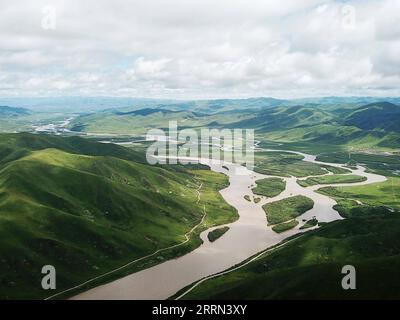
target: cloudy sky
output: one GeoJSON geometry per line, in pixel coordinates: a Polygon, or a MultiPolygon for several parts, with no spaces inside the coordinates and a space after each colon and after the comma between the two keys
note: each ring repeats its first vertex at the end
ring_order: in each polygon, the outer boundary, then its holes
{"type": "Polygon", "coordinates": [[[165,98],[203,98],[269,96],[286,98],[331,95],[365,95],[400,96],[400,0],[356,1],[281,0],[277,1],[257,0],[62,0],[0,0],[0,96],[65,96],[69,95],[150,97],[165,98]]]}

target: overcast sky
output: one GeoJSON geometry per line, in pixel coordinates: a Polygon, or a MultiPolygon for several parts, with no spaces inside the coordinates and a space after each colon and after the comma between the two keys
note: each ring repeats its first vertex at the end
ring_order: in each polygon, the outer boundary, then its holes
{"type": "Polygon", "coordinates": [[[365,95],[400,96],[400,0],[354,1],[281,0],[277,1],[259,0],[62,0],[0,0],[0,96],[24,96],[95,95],[170,98],[203,98],[269,96],[285,98],[331,95],[365,95]]]}

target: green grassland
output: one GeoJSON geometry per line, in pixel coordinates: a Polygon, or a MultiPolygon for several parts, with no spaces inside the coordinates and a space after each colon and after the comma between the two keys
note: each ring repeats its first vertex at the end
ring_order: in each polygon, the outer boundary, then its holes
{"type": "Polygon", "coordinates": [[[212,242],[216,241],[219,238],[225,234],[229,229],[230,228],[226,226],[224,227],[219,228],[212,230],[214,231],[209,232],[207,236],[209,241],[212,242]]]}
{"type": "Polygon", "coordinates": [[[317,160],[320,161],[336,163],[349,163],[350,165],[361,164],[368,167],[368,169],[380,174],[387,176],[391,176],[396,177],[396,173],[400,168],[400,156],[395,154],[390,155],[388,154],[353,153],[351,152],[330,152],[328,153],[323,153],[317,156],[317,160]]]}
{"type": "Polygon", "coordinates": [[[49,294],[40,287],[41,267],[47,264],[54,265],[58,271],[57,290],[61,291],[163,248],[184,242],[186,233],[201,221],[206,211],[204,222],[190,236],[190,241],[185,245],[133,266],[122,272],[132,272],[144,267],[187,252],[200,244],[198,234],[209,227],[234,221],[237,217],[236,211],[224,202],[218,191],[229,184],[226,176],[193,167],[187,169],[180,166],[150,166],[140,162],[144,157],[131,150],[114,145],[104,145],[77,138],[68,138],[23,134],[0,135],[0,231],[3,239],[0,246],[1,265],[0,297],[4,299],[27,298],[44,298],[49,294]],[[197,190],[202,193],[200,199],[197,190]]]}
{"type": "Polygon", "coordinates": [[[21,133],[17,134],[0,134],[0,165],[16,160],[30,154],[33,151],[53,148],[74,154],[79,154],[93,156],[113,156],[125,160],[138,162],[142,163],[146,163],[145,155],[142,153],[112,144],[105,144],[91,141],[77,137],[72,137],[64,138],[59,136],[45,135],[38,135],[26,133],[21,133]]]}
{"type": "Polygon", "coordinates": [[[268,223],[273,225],[281,223],[293,219],[307,211],[313,208],[314,204],[313,200],[304,196],[299,195],[268,203],[263,206],[264,211],[266,212],[267,218],[268,223]]]}
{"type": "Polygon", "coordinates": [[[323,148],[328,149],[358,150],[367,149],[388,150],[398,148],[400,135],[396,132],[395,133],[373,130],[365,130],[352,126],[345,126],[337,124],[319,124],[317,125],[288,129],[284,129],[272,132],[264,133],[259,133],[263,139],[287,144],[287,145],[299,143],[307,144],[308,148],[303,151],[309,151],[313,149],[313,144],[319,145],[323,148]]]}
{"type": "Polygon", "coordinates": [[[291,229],[297,226],[300,223],[295,219],[294,219],[290,221],[277,224],[272,227],[272,230],[276,232],[276,233],[280,233],[291,229]]]}
{"type": "Polygon", "coordinates": [[[310,228],[318,225],[318,220],[315,218],[308,220],[304,225],[300,227],[301,230],[310,228]]]}
{"type": "Polygon", "coordinates": [[[256,182],[257,186],[254,188],[252,190],[254,194],[260,195],[268,197],[274,197],[278,195],[285,190],[286,186],[286,182],[283,179],[279,178],[264,178],[266,179],[257,180],[256,182]]]}
{"type": "Polygon", "coordinates": [[[381,216],[368,216],[336,221],[300,236],[284,246],[270,251],[242,268],[227,274],[204,282],[186,295],[183,299],[396,299],[400,298],[398,271],[400,267],[400,217],[397,213],[381,216]],[[342,267],[347,264],[355,266],[357,274],[357,290],[343,290],[341,286],[342,275],[341,271],[342,267]]]}
{"type": "Polygon", "coordinates": [[[332,174],[334,175],[329,175],[317,177],[312,177],[302,180],[298,179],[297,182],[300,186],[306,187],[315,185],[320,184],[331,184],[352,183],[361,182],[366,180],[367,178],[363,176],[353,175],[340,175],[332,174]]]}
{"type": "Polygon", "coordinates": [[[333,121],[334,117],[332,113],[320,108],[302,106],[296,105],[298,106],[278,106],[278,107],[261,110],[254,118],[241,120],[236,124],[240,127],[248,127],[256,128],[260,131],[265,132],[274,132],[284,128],[288,129],[291,128],[309,126],[324,123],[329,123],[333,121]]]}
{"type": "Polygon", "coordinates": [[[334,174],[344,174],[351,173],[351,170],[345,169],[347,168],[338,167],[327,165],[321,165],[321,167],[325,169],[334,174]]]}
{"type": "Polygon", "coordinates": [[[255,162],[254,171],[264,174],[269,175],[281,176],[286,177],[290,176],[303,177],[311,175],[322,175],[327,173],[327,171],[319,165],[310,162],[302,161],[303,156],[287,152],[269,152],[264,151],[262,152],[255,152],[255,162]]]}
{"type": "Polygon", "coordinates": [[[306,141],[304,142],[300,140],[293,142],[281,142],[269,140],[268,135],[261,134],[257,134],[257,139],[261,141],[259,145],[261,148],[283,150],[289,150],[303,152],[309,154],[318,155],[322,153],[345,152],[347,151],[346,147],[342,145],[329,144],[321,143],[311,143],[306,141]]]}
{"type": "Polygon", "coordinates": [[[339,203],[334,207],[342,216],[347,218],[353,216],[365,215],[371,212],[378,212],[387,213],[391,211],[400,212],[400,200],[399,196],[400,192],[400,178],[393,177],[389,177],[387,181],[380,183],[371,184],[363,186],[345,187],[327,187],[321,188],[317,191],[335,199],[339,203]]]}

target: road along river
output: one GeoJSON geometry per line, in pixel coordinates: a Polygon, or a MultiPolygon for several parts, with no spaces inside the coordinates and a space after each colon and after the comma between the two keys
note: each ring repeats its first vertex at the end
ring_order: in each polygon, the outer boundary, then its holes
{"type": "MultiPolygon", "coordinates": [[[[299,227],[304,224],[303,219],[309,219],[315,216],[320,222],[329,222],[343,218],[331,207],[337,203],[332,198],[313,192],[320,187],[330,185],[319,185],[306,188],[302,187],[296,183],[296,178],[283,178],[286,182],[286,189],[279,195],[273,198],[264,198],[258,203],[250,202],[244,199],[245,195],[253,195],[251,187],[255,185],[257,180],[269,177],[249,170],[237,164],[213,161],[206,159],[197,159],[200,163],[209,165],[212,171],[225,173],[229,178],[230,184],[227,188],[219,191],[226,202],[238,210],[239,217],[237,221],[228,225],[230,229],[222,237],[211,243],[207,238],[208,232],[215,228],[204,231],[200,236],[204,242],[200,247],[181,257],[171,260],[111,282],[94,288],[73,297],[71,299],[143,299],[167,299],[181,289],[194,282],[203,278],[225,270],[297,233],[302,232],[299,227]],[[294,229],[278,234],[268,227],[265,213],[262,207],[265,203],[274,201],[296,195],[303,195],[312,199],[315,204],[313,208],[297,218],[300,224],[294,229]],[[227,167],[229,171],[222,167],[227,167]]],[[[359,167],[351,173],[367,177],[366,181],[348,184],[336,184],[333,186],[361,185],[386,181],[385,177],[365,172],[365,168],[359,167]]],[[[304,156],[304,160],[316,163],[338,167],[342,167],[343,165],[332,163],[324,163],[316,161],[314,156],[301,153],[293,152],[304,156]]]]}

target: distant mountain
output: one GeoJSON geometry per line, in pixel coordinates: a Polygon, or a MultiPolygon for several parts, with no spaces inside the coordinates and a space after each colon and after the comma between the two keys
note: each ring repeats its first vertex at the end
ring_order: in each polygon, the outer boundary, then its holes
{"type": "Polygon", "coordinates": [[[374,103],[363,106],[357,109],[348,116],[345,120],[345,125],[355,126],[365,130],[382,129],[386,131],[391,131],[400,132],[400,106],[387,102],[380,102],[378,103],[374,103]]]}
{"type": "Polygon", "coordinates": [[[333,96],[330,97],[316,97],[295,99],[291,99],[290,102],[293,104],[307,104],[330,105],[338,105],[343,104],[360,105],[364,105],[374,103],[383,102],[387,101],[396,104],[400,104],[400,97],[374,97],[352,96],[347,97],[333,96]]]}
{"type": "Polygon", "coordinates": [[[271,109],[263,110],[255,114],[254,117],[232,124],[232,126],[254,128],[261,132],[265,132],[295,128],[297,127],[310,126],[318,124],[322,124],[333,120],[334,116],[330,113],[320,109],[321,108],[298,106],[294,106],[290,107],[278,107],[271,109]]]}
{"type": "Polygon", "coordinates": [[[0,106],[0,116],[5,117],[16,116],[27,115],[31,113],[28,109],[22,108],[17,108],[6,106],[0,106]]]}
{"type": "Polygon", "coordinates": [[[203,111],[193,111],[192,109],[172,110],[165,108],[144,108],[144,109],[125,111],[109,110],[78,116],[70,124],[71,131],[79,131],[93,133],[128,134],[139,135],[144,135],[152,128],[162,129],[169,128],[169,121],[175,121],[180,128],[221,127],[229,127],[229,124],[239,121],[243,119],[252,118],[255,113],[250,110],[239,110],[222,111],[215,113],[206,113],[203,111]]]}
{"type": "Polygon", "coordinates": [[[166,114],[169,113],[175,113],[179,111],[173,111],[165,109],[153,108],[143,108],[145,109],[133,110],[135,111],[124,112],[116,111],[115,114],[118,115],[131,115],[135,116],[138,115],[143,116],[147,116],[156,113],[166,114]]]}
{"type": "Polygon", "coordinates": [[[196,112],[209,113],[209,114],[222,112],[238,110],[260,110],[264,108],[274,107],[289,102],[286,100],[271,98],[266,98],[262,97],[260,98],[236,99],[226,99],[204,100],[199,100],[187,101],[172,103],[165,105],[160,104],[157,108],[166,108],[170,110],[181,111],[192,111],[196,112]]]}
{"type": "Polygon", "coordinates": [[[140,109],[148,107],[156,107],[160,105],[167,105],[170,103],[176,103],[178,100],[156,99],[137,98],[119,97],[87,97],[72,96],[68,97],[28,97],[6,98],[0,98],[0,105],[16,106],[26,108],[32,110],[46,112],[66,112],[75,113],[99,111],[112,108],[117,109],[127,108],[134,109],[140,109]]]}
{"type": "Polygon", "coordinates": [[[253,116],[230,124],[230,127],[254,128],[258,134],[263,134],[269,140],[273,141],[294,143],[298,142],[339,145],[347,145],[370,148],[379,147],[398,148],[400,140],[400,107],[389,102],[378,102],[361,106],[337,105],[340,107],[328,108],[324,105],[312,104],[314,105],[279,106],[259,111],[253,114],[253,116]]]}
{"type": "Polygon", "coordinates": [[[270,97],[263,97],[236,99],[221,99],[187,100],[139,98],[121,97],[90,97],[68,96],[66,97],[28,97],[0,98],[0,105],[4,105],[12,107],[20,107],[32,110],[54,112],[69,112],[74,113],[91,112],[109,109],[114,109],[120,111],[129,111],[147,108],[157,108],[175,110],[187,110],[205,112],[207,113],[225,111],[237,109],[258,109],[284,105],[289,106],[314,104],[327,106],[348,104],[359,106],[378,102],[387,101],[396,104],[400,104],[400,97],[317,97],[294,99],[278,99],[270,97]]]}
{"type": "MultiPolygon", "coordinates": [[[[333,104],[329,105],[312,103],[308,103],[304,105],[291,105],[291,102],[269,98],[256,98],[252,99],[196,101],[153,108],[146,108],[122,111],[116,110],[110,110],[79,116],[70,123],[73,130],[97,133],[144,134],[151,128],[168,128],[168,121],[177,121],[180,128],[248,128],[255,129],[257,134],[267,135],[267,139],[279,142],[299,142],[370,147],[376,146],[380,147],[397,148],[400,137],[400,107],[390,102],[383,101],[362,105],[352,103],[348,104],[333,104]]],[[[330,98],[333,103],[335,98],[330,98]]]]}

